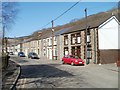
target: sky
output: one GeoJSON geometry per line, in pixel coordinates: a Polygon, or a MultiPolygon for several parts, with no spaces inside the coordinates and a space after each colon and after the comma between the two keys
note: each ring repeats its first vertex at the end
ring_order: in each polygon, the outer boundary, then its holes
{"type": "MultiPolygon", "coordinates": [[[[56,18],[57,17],[69,8],[74,4],[77,2],[19,2],[19,10],[14,26],[13,24],[11,29],[6,31],[6,36],[9,37],[20,37],[30,35],[34,32],[38,30],[40,30],[44,28],[47,28],[52,26],[52,24],[50,24],[45,27],[42,26],[46,25],[49,22],[56,18]]],[[[106,11],[113,8],[117,7],[117,2],[79,2],[78,4],[65,14],[54,22],[54,26],[63,25],[70,22],[71,20],[76,19],[84,18],[85,17],[85,13],[84,11],[86,7],[87,9],[88,16],[96,13],[106,11]]]]}

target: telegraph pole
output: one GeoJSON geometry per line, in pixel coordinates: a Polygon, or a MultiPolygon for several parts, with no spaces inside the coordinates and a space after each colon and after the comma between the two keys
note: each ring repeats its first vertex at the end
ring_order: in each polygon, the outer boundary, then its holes
{"type": "Polygon", "coordinates": [[[54,23],[52,19],[52,60],[54,60],[54,31],[53,26],[54,28],[54,23]]]}
{"type": "Polygon", "coordinates": [[[87,21],[87,7],[85,10],[85,14],[86,24],[85,37],[85,45],[86,47],[85,52],[86,64],[88,64],[87,53],[87,26],[88,28],[87,21]]]}
{"type": "Polygon", "coordinates": [[[3,26],[3,31],[2,35],[3,33],[2,40],[2,55],[4,52],[4,45],[6,44],[4,44],[5,32],[5,26],[3,26]]]}
{"type": "Polygon", "coordinates": [[[6,54],[8,52],[7,47],[8,46],[7,43],[8,45],[8,40],[6,36],[5,38],[5,48],[6,54]]]}

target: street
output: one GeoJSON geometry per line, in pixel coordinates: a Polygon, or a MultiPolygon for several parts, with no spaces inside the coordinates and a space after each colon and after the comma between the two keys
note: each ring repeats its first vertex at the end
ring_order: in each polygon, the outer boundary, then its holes
{"type": "Polygon", "coordinates": [[[43,58],[37,59],[28,59],[27,57],[23,57],[11,56],[11,59],[17,63],[21,66],[21,75],[16,86],[16,88],[118,88],[118,74],[117,67],[115,66],[113,67],[117,70],[111,70],[109,67],[105,66],[100,66],[96,64],[93,64],[85,66],[73,66],[65,64],[65,65],[60,63],[62,62],[57,60],[51,61],[53,60],[47,60],[43,58]]]}

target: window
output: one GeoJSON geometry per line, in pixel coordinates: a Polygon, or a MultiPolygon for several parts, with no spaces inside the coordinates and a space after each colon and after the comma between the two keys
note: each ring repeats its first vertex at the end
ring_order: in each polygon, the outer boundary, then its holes
{"type": "Polygon", "coordinates": [[[64,50],[64,55],[68,55],[68,47],[65,47],[64,50]]]}
{"type": "Polygon", "coordinates": [[[75,47],[71,47],[71,51],[72,55],[75,55],[75,47]]]}
{"type": "Polygon", "coordinates": [[[81,55],[81,51],[80,46],[77,46],[77,55],[80,59],[81,55]]]}
{"type": "Polygon", "coordinates": [[[79,44],[81,40],[80,39],[80,33],[77,33],[76,37],[77,35],[77,43],[79,44]]]}
{"type": "Polygon", "coordinates": [[[77,43],[80,43],[80,37],[77,37],[77,43]]]}
{"type": "Polygon", "coordinates": [[[90,59],[91,59],[92,55],[90,54],[92,54],[91,50],[92,52],[91,45],[89,43],[87,46],[87,58],[90,59]]]}
{"type": "Polygon", "coordinates": [[[90,35],[87,35],[87,42],[90,42],[90,35]]]}
{"type": "Polygon", "coordinates": [[[52,38],[50,38],[49,46],[50,45],[52,45],[52,38]]]}
{"type": "Polygon", "coordinates": [[[75,44],[76,38],[74,36],[72,39],[72,44],[75,44]]]}
{"type": "Polygon", "coordinates": [[[71,43],[74,44],[76,43],[76,39],[75,34],[72,34],[71,37],[71,43]]]}
{"type": "Polygon", "coordinates": [[[90,30],[87,30],[87,41],[89,44],[90,40],[90,30]]]}
{"type": "Polygon", "coordinates": [[[91,51],[87,51],[87,58],[90,59],[91,57],[91,51]]]}
{"type": "Polygon", "coordinates": [[[54,50],[54,56],[57,56],[57,48],[56,47],[52,50],[54,50]]]}
{"type": "Polygon", "coordinates": [[[64,45],[68,45],[68,35],[67,35],[65,36],[64,37],[64,45]]]}
{"type": "Polygon", "coordinates": [[[54,45],[57,45],[57,39],[58,38],[54,37],[54,45]]]}
{"type": "Polygon", "coordinates": [[[55,48],[55,56],[57,56],[57,50],[55,48]]]}
{"type": "Polygon", "coordinates": [[[87,35],[90,35],[90,30],[87,30],[87,35]]]}

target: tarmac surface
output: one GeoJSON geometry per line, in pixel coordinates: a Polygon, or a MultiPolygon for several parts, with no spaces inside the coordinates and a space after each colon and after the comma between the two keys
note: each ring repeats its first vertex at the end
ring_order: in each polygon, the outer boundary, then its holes
{"type": "Polygon", "coordinates": [[[47,60],[43,58],[39,59],[40,60],[35,60],[24,58],[16,57],[12,57],[10,61],[9,62],[9,66],[6,71],[2,73],[2,80],[3,78],[2,85],[2,89],[5,90],[9,90],[15,88],[15,87],[19,89],[20,88],[75,88],[73,87],[80,88],[118,88],[118,86],[120,86],[118,82],[119,82],[119,70],[116,64],[104,64],[100,65],[96,64],[90,64],[86,66],[79,66],[63,65],[62,66],[61,61],[57,60],[58,61],[47,60]],[[20,64],[21,68],[19,66],[20,64]],[[19,76],[20,74],[20,78],[19,76]],[[99,83],[98,81],[99,79],[99,83]],[[21,70],[23,71],[20,71],[21,70]]]}

